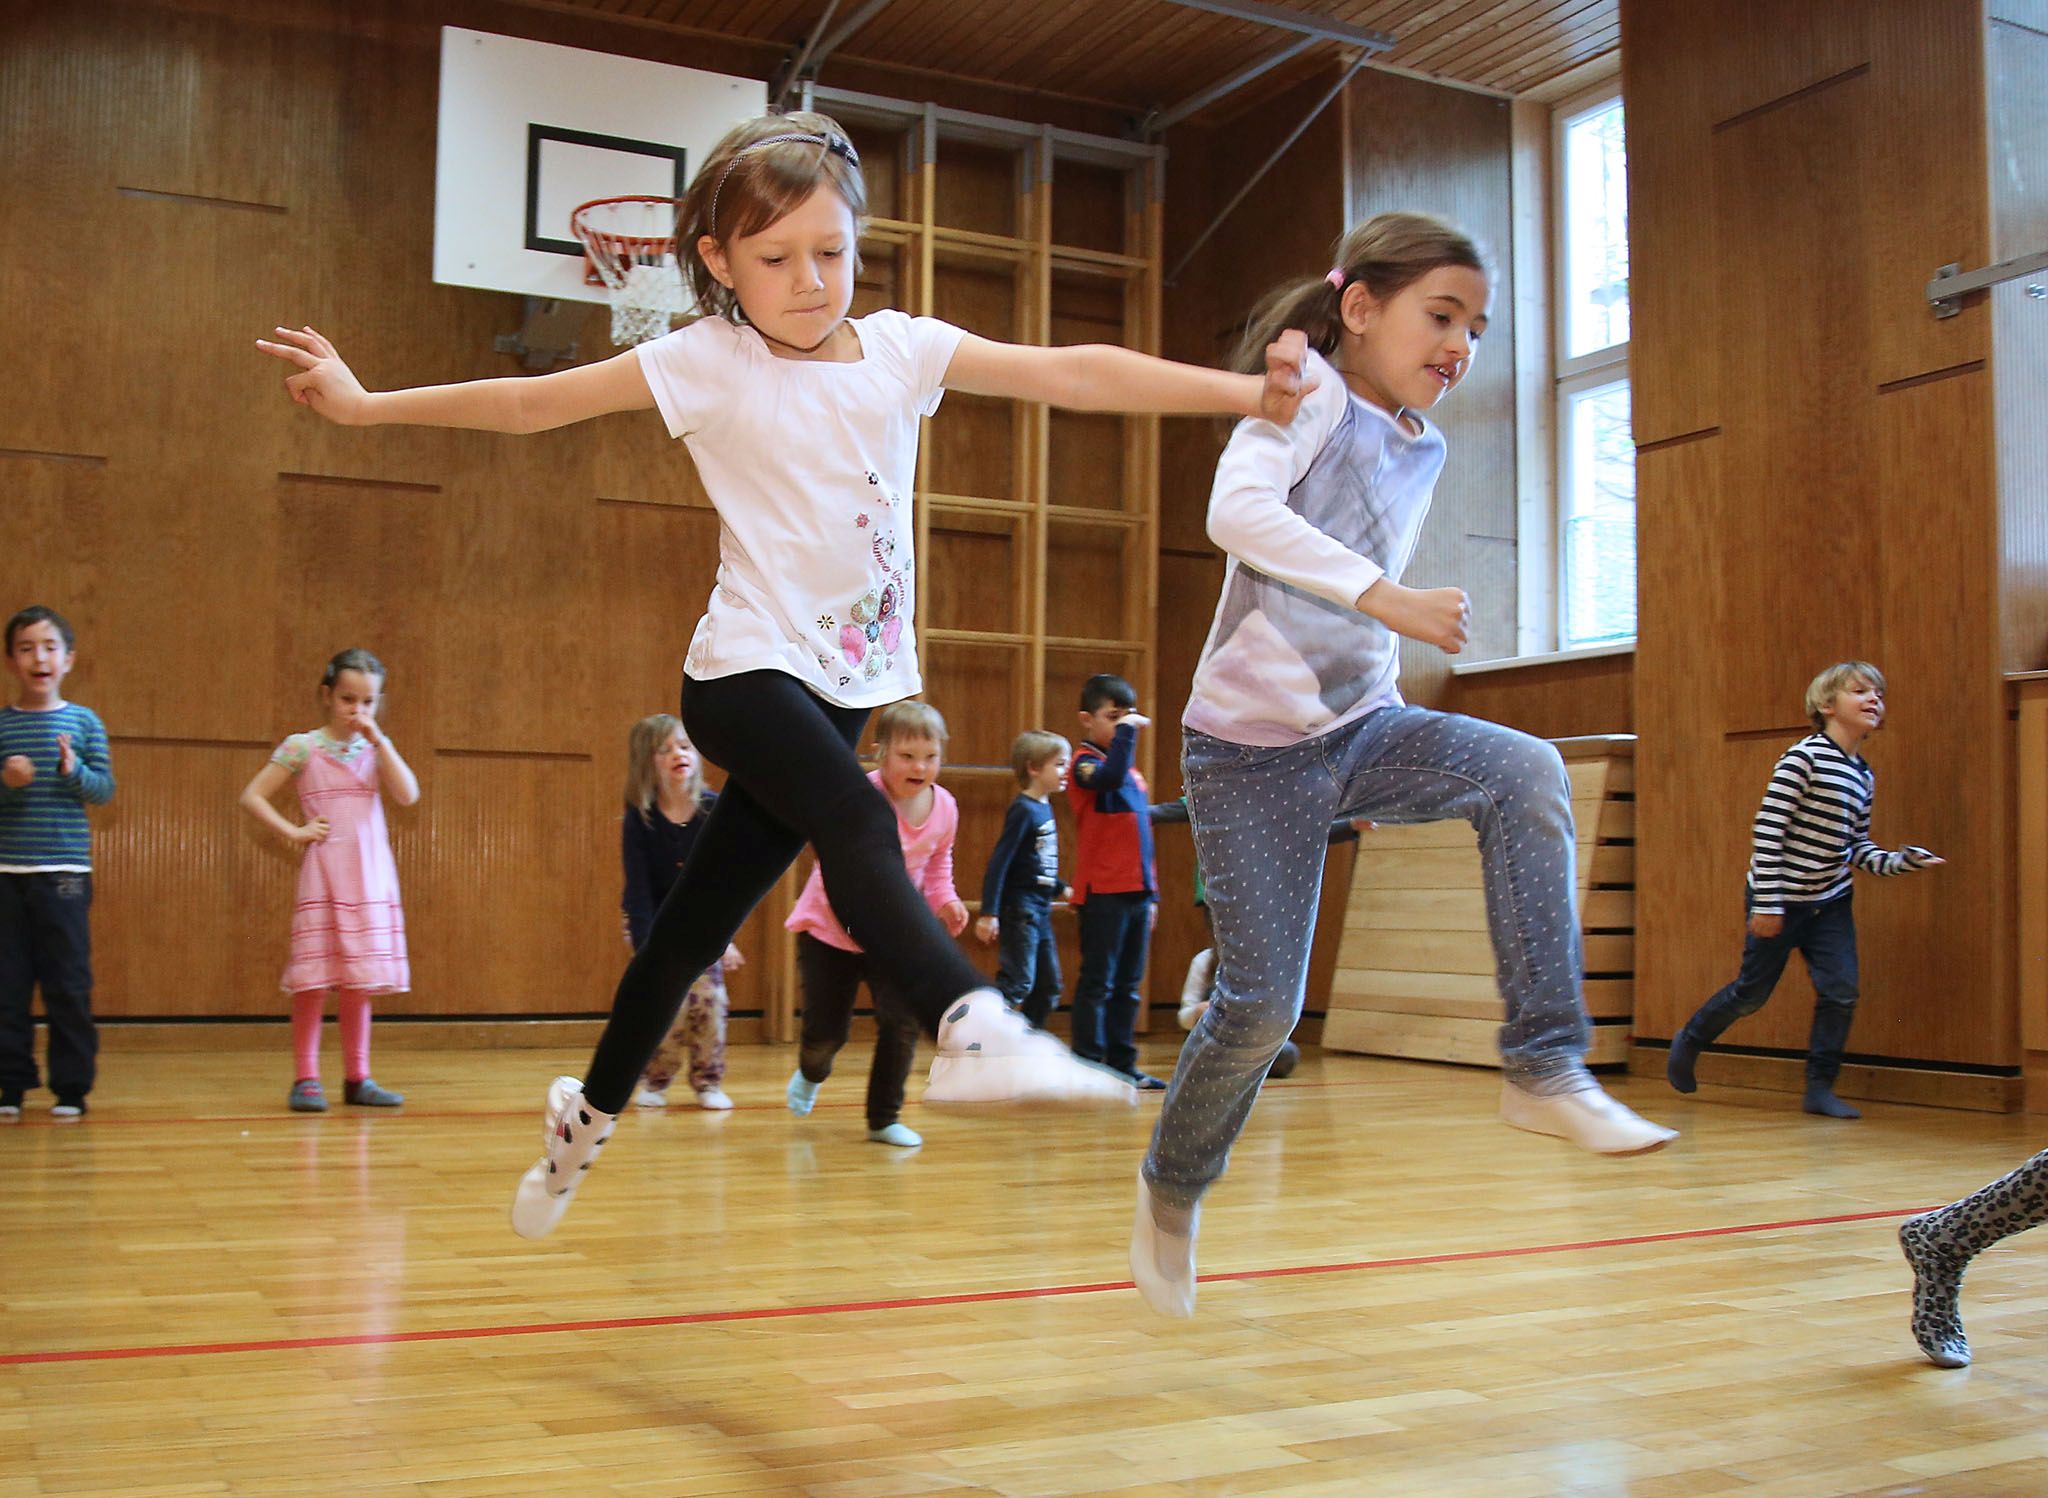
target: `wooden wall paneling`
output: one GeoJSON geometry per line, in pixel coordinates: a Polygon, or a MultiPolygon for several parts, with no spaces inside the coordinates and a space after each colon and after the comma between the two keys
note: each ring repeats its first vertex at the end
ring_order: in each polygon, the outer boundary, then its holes
{"type": "Polygon", "coordinates": [[[1925,281],[1944,263],[1960,263],[1966,270],[1986,263],[1991,242],[1986,161],[1986,28],[1981,7],[1960,8],[1946,0],[1883,0],[1847,8],[1868,14],[1871,108],[1863,123],[1863,144],[1873,169],[1860,173],[1871,275],[1866,292],[1873,374],[1881,385],[1984,359],[1990,351],[1990,316],[1982,301],[1951,319],[1934,318],[1924,298],[1925,281]]]}
{"type": "Polygon", "coordinates": [[[583,746],[603,764],[624,762],[625,733],[632,722],[653,712],[678,712],[682,663],[691,638],[707,604],[717,569],[718,518],[710,509],[597,500],[591,507],[592,550],[588,570],[592,595],[602,603],[588,624],[601,644],[601,668],[591,672],[593,736],[583,746]]]}
{"type": "Polygon", "coordinates": [[[1120,253],[1136,253],[1127,245],[1125,215],[1126,173],[1120,170],[1067,160],[1058,164],[1058,190],[1052,197],[1051,242],[1058,245],[1120,253]]]}
{"type": "Polygon", "coordinates": [[[117,225],[119,206],[111,161],[123,117],[124,92],[104,48],[87,46],[98,21],[78,8],[14,6],[0,58],[0,182],[10,209],[0,220],[0,303],[10,308],[10,321],[45,351],[31,380],[9,380],[8,399],[0,404],[0,449],[105,455],[106,411],[120,344],[107,335],[106,282],[130,270],[117,225]],[[65,245],[107,247],[82,264],[66,263],[65,245]]]}
{"type": "Polygon", "coordinates": [[[869,215],[877,218],[906,219],[912,216],[908,201],[907,183],[909,158],[907,132],[859,122],[839,121],[861,157],[861,175],[867,191],[869,215]]]}
{"type": "MultiPolygon", "coordinates": [[[[1769,620],[1772,637],[1787,648],[1758,652],[1728,679],[1726,731],[1758,731],[1800,722],[1803,687],[1825,661],[1868,654],[1880,636],[1882,603],[1869,589],[1838,592],[1812,586],[1815,559],[1840,555],[1844,538],[1867,533],[1877,488],[1869,324],[1827,297],[1774,298],[1768,327],[1746,317],[1722,340],[1726,528],[1716,541],[1725,550],[1733,620],[1769,620]]],[[[1712,138],[1712,163],[1720,220],[1715,257],[1724,308],[1754,305],[1757,267],[1830,264],[1838,285],[1869,285],[1874,247],[1858,230],[1866,221],[1862,143],[1867,115],[1878,103],[1867,78],[1856,76],[1720,130],[1712,138]]]]}
{"type": "Polygon", "coordinates": [[[1748,828],[1764,784],[1737,784],[1723,736],[1724,674],[1748,667],[1711,643],[1735,638],[1727,618],[1726,561],[1721,539],[1729,529],[1722,477],[1726,439],[1710,436],[1640,450],[1637,464],[1639,589],[1643,600],[1633,674],[1638,772],[1635,888],[1639,910],[1635,1034],[1669,1039],[1720,981],[1739,944],[1741,886],[1748,853],[1748,828]]]}
{"type": "Polygon", "coordinates": [[[1019,236],[1024,228],[1020,220],[1017,186],[1018,158],[1015,150],[946,139],[940,148],[935,201],[936,221],[947,228],[1001,236],[1019,236]]]}
{"type": "Polygon", "coordinates": [[[592,816],[598,767],[586,756],[443,750],[433,769],[436,797],[424,855],[402,865],[409,937],[414,947],[412,995],[381,1002],[388,1012],[447,1014],[593,1013],[607,1011],[621,959],[615,884],[595,871],[613,869],[615,827],[592,816]]]}
{"type": "MultiPolygon", "coordinates": [[[[124,734],[182,738],[263,739],[276,715],[273,636],[279,603],[275,593],[276,513],[272,497],[277,469],[263,437],[223,443],[211,433],[230,429],[231,415],[196,397],[187,408],[132,412],[135,421],[108,434],[106,578],[117,581],[104,593],[104,705],[124,734]],[[193,692],[181,659],[164,651],[167,628],[179,639],[224,642],[208,659],[205,692],[193,692]]],[[[217,360],[199,360],[191,382],[205,388],[217,372],[217,360]]],[[[330,555],[335,567],[348,565],[338,541],[330,555]]]]}
{"type": "MultiPolygon", "coordinates": [[[[2011,672],[2048,666],[2048,414],[2042,410],[2041,392],[2048,389],[2048,305],[2029,295],[2025,282],[2010,282],[1990,292],[2000,526],[2002,667],[2011,672]]],[[[1986,30],[1987,80],[1993,259],[2008,259],[2048,246],[2048,14],[2041,5],[2005,0],[2010,19],[1995,10],[1986,30]]]]}
{"type": "MultiPolygon", "coordinates": [[[[1026,723],[1043,719],[1044,642],[1049,628],[1046,580],[1050,563],[1049,511],[1055,446],[1053,424],[1056,414],[1045,404],[1024,407],[1026,442],[1022,492],[1029,497],[1030,513],[1013,575],[1021,603],[1022,626],[1029,640],[1023,655],[1023,677],[1012,711],[1026,723]]],[[[1021,215],[1030,250],[1020,282],[1021,299],[1018,335],[1020,341],[1049,346],[1055,343],[1052,244],[1058,203],[1068,190],[1068,177],[1061,169],[1048,131],[1020,156],[1020,171],[1028,190],[1021,215]]]]}
{"type": "MultiPolygon", "coordinates": [[[[1713,119],[1708,60],[1725,44],[1719,22],[1710,7],[1662,4],[1657,0],[1621,0],[1623,93],[1626,103],[1629,207],[1632,427],[1638,445],[1713,428],[1720,422],[1720,371],[1716,340],[1721,312],[1719,277],[1703,259],[1715,239],[1715,197],[1701,188],[1701,165],[1713,119]]],[[[1731,307],[1752,305],[1747,289],[1731,307]]]]}
{"type": "Polygon", "coordinates": [[[149,128],[118,130],[112,160],[125,185],[210,198],[283,205],[304,188],[302,164],[332,127],[320,107],[334,97],[323,85],[331,56],[320,35],[309,30],[189,10],[122,7],[118,26],[94,28],[90,50],[112,55],[126,109],[136,109],[146,98],[153,113],[149,128]],[[305,94],[298,87],[308,77],[321,80],[305,94]]]}
{"type": "MultiPolygon", "coordinates": [[[[1053,505],[1123,510],[1129,488],[1125,465],[1131,420],[1116,415],[1055,410],[1050,413],[1048,500],[1053,505]]],[[[1055,345],[1125,342],[1125,302],[1130,290],[1124,281],[1069,271],[1052,275],[1050,341],[1055,345]]]]}
{"type": "MultiPolygon", "coordinates": [[[[682,440],[670,438],[658,411],[646,410],[600,417],[579,430],[591,450],[591,490],[598,501],[665,508],[692,508],[710,513],[711,501],[682,440]]],[[[606,320],[606,331],[594,333],[600,359],[609,353],[608,314],[597,314],[606,320]]],[[[704,575],[707,585],[698,605],[708,597],[709,570],[704,575]]],[[[714,520],[711,536],[715,563],[716,526],[714,520]]]]}
{"type": "Polygon", "coordinates": [[[2032,1113],[2048,1107],[2048,1089],[2044,1089],[2044,1068],[2048,1068],[2048,679],[2032,674],[2011,685],[2015,702],[2014,745],[2014,814],[2015,998],[2025,1070],[2025,1107],[2032,1113]]]}
{"type": "Polygon", "coordinates": [[[1017,706],[1024,694],[1024,642],[977,642],[942,638],[928,639],[924,664],[925,688],[922,696],[945,716],[951,735],[946,758],[956,764],[1008,766],[1009,745],[1018,733],[1034,725],[1020,721],[1017,706]]]}
{"type": "Polygon", "coordinates": [[[275,595],[282,605],[265,652],[273,661],[267,689],[267,724],[274,739],[318,726],[325,718],[317,687],[326,661],[345,648],[368,648],[389,671],[378,717],[422,776],[432,768],[425,754],[437,691],[436,617],[420,601],[434,596],[438,579],[438,492],[422,486],[417,490],[286,475],[275,485],[275,595]]]}
{"type": "MultiPolygon", "coordinates": [[[[1724,0],[1716,6],[1695,8],[1707,33],[1694,35],[1713,49],[1714,65],[1705,71],[1709,117],[1719,123],[1750,111],[1772,106],[1803,90],[1869,62],[1871,7],[1850,0],[1724,0]]],[[[1628,31],[1629,12],[1624,3],[1624,59],[1633,40],[1628,31]]]]}
{"type": "Polygon", "coordinates": [[[1102,522],[1055,518],[1050,521],[1046,584],[1049,637],[1099,638],[1108,641],[1138,640],[1147,636],[1134,631],[1130,598],[1136,561],[1133,527],[1116,521],[1102,522]]]}
{"type": "Polygon", "coordinates": [[[928,517],[929,542],[917,598],[917,616],[926,631],[966,631],[1014,634],[1028,632],[1025,595],[1017,585],[1025,574],[1030,516],[1021,509],[975,509],[950,503],[928,517]]]}
{"type": "Polygon", "coordinates": [[[1997,665],[1997,527],[1990,374],[1980,370],[1888,391],[1878,397],[1881,467],[1877,533],[1896,541],[1881,548],[1877,593],[1889,601],[1931,596],[1944,602],[1926,615],[1889,610],[1881,666],[1888,674],[1888,724],[1871,746],[1879,787],[1872,835],[1883,847],[1922,843],[1951,860],[1946,867],[1885,881],[1862,879],[1860,929],[1865,932],[1865,1046],[1877,1054],[1996,1066],[2019,1064],[2012,966],[2015,932],[2011,895],[2013,802],[2007,698],[1997,665]],[[1928,524],[1928,495],[1947,496],[1943,524],[1928,524]],[[1946,936],[1967,929],[1975,939],[1957,943],[1946,936]]]}
{"type": "MultiPolygon", "coordinates": [[[[956,393],[948,394],[927,434],[930,489],[942,493],[1015,500],[1029,498],[1019,490],[1018,478],[1024,438],[1019,403],[956,393]]],[[[948,259],[935,266],[933,314],[979,335],[1004,341],[1014,341],[1018,290],[1015,264],[983,261],[965,262],[948,259]]]]}
{"type": "Polygon", "coordinates": [[[1491,720],[1546,739],[1634,732],[1634,657],[1623,654],[1450,678],[1441,705],[1444,709],[1491,720]]]}
{"type": "Polygon", "coordinates": [[[443,750],[585,753],[594,675],[603,659],[591,655],[602,615],[588,567],[562,565],[562,558],[591,556],[596,510],[589,489],[589,437],[571,429],[524,438],[498,437],[484,462],[457,472],[448,487],[441,531],[441,581],[436,745],[443,750]]]}
{"type": "MultiPolygon", "coordinates": [[[[432,279],[434,159],[439,73],[439,34],[431,27],[386,32],[316,29],[320,63],[298,82],[301,113],[321,127],[304,145],[290,220],[289,280],[265,276],[254,333],[276,324],[310,324],[329,336],[369,388],[382,389],[522,373],[517,361],[494,350],[493,339],[520,326],[519,299],[435,284],[432,279]]],[[[252,355],[250,416],[281,432],[280,469],[407,482],[446,482],[451,468],[476,463],[494,439],[424,427],[341,428],[281,402],[276,385],[288,369],[252,355]]],[[[607,313],[593,306],[585,315],[578,347],[584,358],[609,350],[607,313]]],[[[303,16],[277,20],[280,27],[300,27],[303,16]]]]}
{"type": "MultiPolygon", "coordinates": [[[[108,584],[106,564],[110,522],[106,463],[96,459],[42,457],[0,452],[0,486],[12,518],[5,547],[0,549],[0,621],[32,603],[53,608],[65,617],[77,633],[76,662],[64,685],[65,696],[99,710],[110,734],[118,731],[117,721],[105,707],[106,676],[100,657],[109,647],[109,622],[104,596],[108,584]]],[[[15,684],[10,675],[6,683],[7,700],[13,699],[15,684]]]]}
{"type": "MultiPolygon", "coordinates": [[[[144,740],[126,737],[110,723],[116,791],[113,801],[92,813],[95,841],[95,1012],[103,1019],[206,1015],[269,1017],[289,1014],[278,983],[287,960],[298,860],[235,805],[242,787],[263,765],[273,745],[266,740],[144,740]]],[[[416,869],[403,814],[393,814],[402,888],[416,869]]],[[[280,1070],[287,1043],[279,1036],[280,1070]]]]}

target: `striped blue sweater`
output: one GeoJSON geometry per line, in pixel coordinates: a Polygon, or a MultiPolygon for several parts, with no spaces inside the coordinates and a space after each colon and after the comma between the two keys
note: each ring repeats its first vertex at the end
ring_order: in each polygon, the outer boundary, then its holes
{"type": "Polygon", "coordinates": [[[1863,757],[1846,754],[1825,732],[1816,732],[1788,748],[1777,762],[1753,825],[1753,852],[1748,879],[1756,913],[1782,914],[1786,905],[1820,903],[1847,893],[1855,868],[1884,877],[1923,867],[1931,854],[1915,845],[1891,852],[1876,845],[1869,836],[1875,776],[1863,757]]]}
{"type": "Polygon", "coordinates": [[[0,762],[19,754],[33,762],[35,778],[28,786],[12,787],[0,781],[0,873],[91,872],[90,831],[85,806],[106,803],[115,792],[107,739],[101,720],[90,709],[70,703],[49,711],[29,711],[13,706],[0,707],[0,762]],[[78,762],[71,776],[60,775],[58,734],[68,734],[78,762]]]}

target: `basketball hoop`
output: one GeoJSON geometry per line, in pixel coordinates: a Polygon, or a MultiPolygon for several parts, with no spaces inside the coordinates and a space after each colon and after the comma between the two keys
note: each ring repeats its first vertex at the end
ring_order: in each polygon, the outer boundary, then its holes
{"type": "Polygon", "coordinates": [[[676,224],[680,201],[671,197],[623,196],[590,201],[577,207],[570,216],[571,231],[585,248],[585,284],[606,286],[612,294],[612,343],[625,348],[668,333],[675,317],[687,310],[690,302],[676,254],[676,224]]]}

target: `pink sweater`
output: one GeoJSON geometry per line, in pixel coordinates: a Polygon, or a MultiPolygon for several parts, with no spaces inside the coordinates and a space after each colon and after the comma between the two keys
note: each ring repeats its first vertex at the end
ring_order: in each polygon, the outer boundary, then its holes
{"type": "MultiPolygon", "coordinates": [[[[932,809],[922,826],[912,826],[898,811],[897,821],[904,860],[911,882],[919,888],[934,912],[960,898],[953,879],[953,851],[959,816],[956,799],[943,786],[934,786],[932,809]]],[[[860,945],[849,935],[834,914],[825,893],[820,868],[815,864],[786,924],[788,931],[808,933],[828,945],[849,951],[862,951],[860,945]]],[[[869,772],[869,780],[881,791],[880,771],[869,772]]]]}

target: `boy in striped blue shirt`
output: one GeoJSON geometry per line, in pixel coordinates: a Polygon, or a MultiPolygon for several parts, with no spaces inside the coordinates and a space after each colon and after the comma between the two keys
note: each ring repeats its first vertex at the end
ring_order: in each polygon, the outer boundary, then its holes
{"type": "Polygon", "coordinates": [[[92,983],[88,916],[92,892],[90,834],[85,807],[108,802],[114,789],[105,730],[93,711],[62,699],[61,684],[75,663],[75,634],[68,622],[48,607],[34,606],[16,613],[5,625],[6,664],[20,684],[16,703],[0,709],[0,1119],[18,1119],[25,1093],[39,1085],[33,1046],[32,998],[39,983],[49,1027],[48,1068],[56,1118],[81,1117],[96,1074],[97,1037],[90,1004],[92,983]]]}
{"type": "Polygon", "coordinates": [[[1747,933],[1738,977],[1707,1000],[1673,1039],[1666,1076],[1679,1092],[1694,1092],[1696,1056],[1735,1021],[1760,1009],[1770,997],[1795,948],[1805,960],[1817,999],[1809,1045],[1804,1112],[1843,1120],[1861,1115],[1833,1092],[1860,990],[1851,883],[1854,869],[1886,877],[1944,862],[1920,846],[1888,852],[1869,839],[1875,775],[1859,752],[1861,743],[1884,723],[1885,685],[1881,672],[1868,662],[1848,661],[1828,668],[1810,683],[1804,704],[1817,731],[1788,748],[1776,763],[1753,826],[1753,852],[1747,880],[1747,933]]]}

